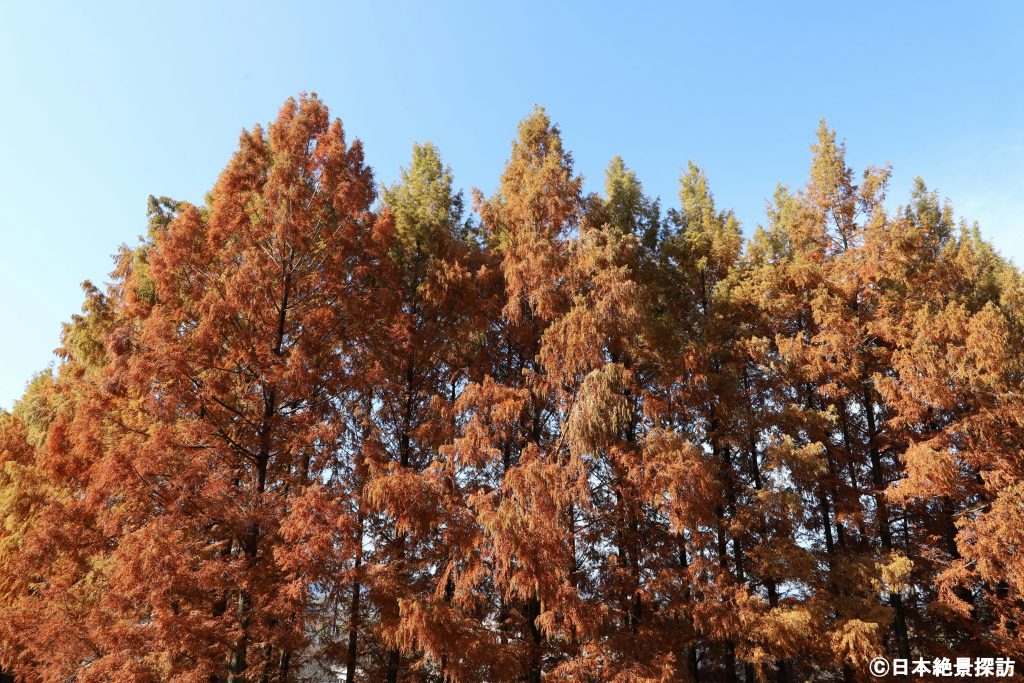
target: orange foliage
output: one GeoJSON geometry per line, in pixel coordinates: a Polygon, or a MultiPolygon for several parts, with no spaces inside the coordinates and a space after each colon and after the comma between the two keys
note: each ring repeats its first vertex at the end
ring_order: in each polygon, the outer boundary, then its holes
{"type": "Polygon", "coordinates": [[[247,131],[203,206],[151,197],[149,233],[135,249],[122,248],[106,291],[86,283],[83,311],[64,327],[59,368],[36,378],[12,412],[0,416],[0,667],[27,681],[595,681],[859,680],[872,657],[1003,655],[1024,651],[1024,450],[1024,278],[919,181],[906,207],[885,209],[888,169],[869,169],[857,180],[833,131],[821,124],[805,188],[778,188],[764,225],[745,241],[733,213],[717,209],[705,174],[692,163],[680,180],[679,206],[664,214],[620,158],[611,161],[604,195],[587,196],[557,127],[540,107],[523,121],[494,196],[475,193],[472,217],[433,145],[417,145],[397,184],[377,190],[362,153],[315,94],[286,102],[273,124],[247,131]]]}

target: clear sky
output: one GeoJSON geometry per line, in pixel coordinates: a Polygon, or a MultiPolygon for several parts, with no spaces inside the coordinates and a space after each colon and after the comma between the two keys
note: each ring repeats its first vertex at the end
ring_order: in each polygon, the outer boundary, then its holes
{"type": "Polygon", "coordinates": [[[869,164],[893,163],[892,204],[903,202],[914,176],[921,175],[1018,265],[1024,262],[1024,6],[1016,2],[710,2],[702,3],[438,2],[56,2],[0,0],[0,293],[0,407],[10,407],[32,374],[52,362],[61,323],[81,307],[81,280],[104,281],[116,248],[144,231],[146,198],[149,193],[200,202],[231,154],[241,128],[272,119],[286,96],[314,90],[343,121],[348,135],[360,137],[379,181],[390,182],[411,154],[412,141],[436,142],[462,187],[493,191],[518,121],[538,102],[558,121],[590,190],[599,190],[607,160],[619,153],[666,206],[675,205],[678,173],[692,159],[707,171],[719,205],[735,209],[748,234],[762,218],[764,205],[777,183],[803,184],[816,122],[824,115],[848,143],[848,159],[858,170],[869,164]]]}

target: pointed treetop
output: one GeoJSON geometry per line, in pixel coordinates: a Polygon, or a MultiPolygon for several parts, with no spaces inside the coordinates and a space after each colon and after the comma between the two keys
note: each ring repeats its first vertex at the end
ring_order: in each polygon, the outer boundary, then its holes
{"type": "Polygon", "coordinates": [[[642,184],[633,170],[627,167],[620,156],[615,156],[608,164],[605,179],[605,207],[609,224],[624,234],[634,234],[641,238],[642,243],[652,248],[660,224],[659,205],[644,195],[642,184]]]}
{"type": "Polygon", "coordinates": [[[829,128],[824,117],[820,120],[816,135],[816,143],[811,145],[812,159],[810,174],[811,196],[823,206],[844,207],[851,202],[854,187],[852,181],[852,170],[846,164],[846,152],[845,143],[837,142],[835,130],[829,128]]]}
{"type": "Polygon", "coordinates": [[[721,278],[742,251],[742,236],[740,224],[732,211],[717,211],[706,175],[695,163],[689,162],[687,172],[680,177],[680,210],[672,214],[682,230],[680,234],[688,260],[692,260],[699,269],[712,271],[721,278]]]}
{"type": "Polygon", "coordinates": [[[455,190],[451,168],[443,164],[439,151],[435,145],[428,142],[423,144],[414,144],[411,164],[401,169],[401,180],[382,190],[382,197],[385,205],[394,215],[396,236],[399,248],[404,255],[415,253],[436,254],[448,241],[464,239],[466,227],[463,222],[464,202],[462,192],[455,190]]]}

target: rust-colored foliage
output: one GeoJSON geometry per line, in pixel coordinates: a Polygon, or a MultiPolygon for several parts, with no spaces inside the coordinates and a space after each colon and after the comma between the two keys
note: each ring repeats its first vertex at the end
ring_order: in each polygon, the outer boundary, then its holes
{"type": "Polygon", "coordinates": [[[1024,278],[919,181],[905,207],[891,213],[883,205],[889,169],[870,169],[857,179],[833,130],[820,126],[805,188],[777,190],[764,224],[746,241],[732,212],[717,209],[706,175],[692,163],[680,179],[679,205],[664,213],[621,159],[611,160],[603,194],[587,196],[557,127],[540,107],[523,121],[494,196],[475,193],[472,218],[436,148],[418,144],[398,183],[378,190],[361,151],[315,95],[287,101],[273,124],[247,131],[203,206],[151,197],[148,234],[136,248],[122,248],[106,291],[86,283],[83,311],[64,327],[58,368],[35,378],[12,411],[0,416],[0,670],[25,681],[645,681],[864,680],[871,657],[1010,655],[1024,651],[1024,579],[1024,278]]]}

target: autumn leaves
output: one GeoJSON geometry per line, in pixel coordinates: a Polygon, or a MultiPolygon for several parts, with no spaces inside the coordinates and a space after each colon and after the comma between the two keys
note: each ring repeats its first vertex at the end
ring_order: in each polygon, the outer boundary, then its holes
{"type": "Polygon", "coordinates": [[[1020,275],[919,183],[906,207],[890,213],[882,204],[888,171],[870,169],[857,184],[832,131],[820,128],[806,188],[778,190],[763,226],[746,242],[732,213],[716,208],[705,174],[692,164],[681,180],[679,206],[663,214],[620,158],[609,164],[604,196],[586,196],[555,125],[540,108],[523,120],[495,195],[474,195],[472,218],[434,146],[419,145],[397,184],[377,190],[360,150],[315,96],[287,102],[274,124],[247,133],[203,206],[151,199],[149,235],[137,249],[123,251],[106,293],[89,287],[83,312],[64,328],[61,367],[35,380],[11,414],[0,415],[0,664],[28,680],[648,681],[861,678],[873,656],[1004,654],[1021,650],[1021,565],[1014,540],[1022,527],[1022,287],[1020,275]]]}

